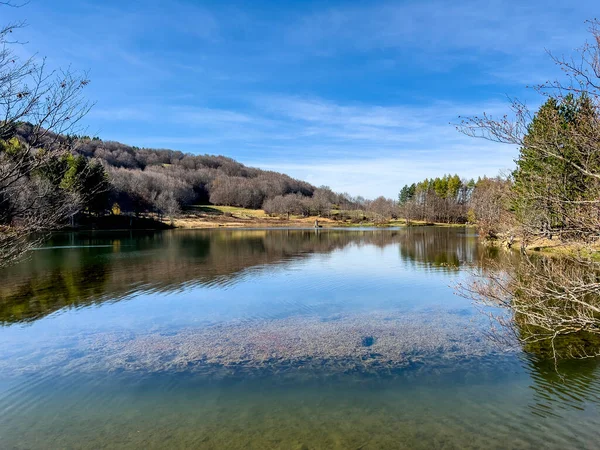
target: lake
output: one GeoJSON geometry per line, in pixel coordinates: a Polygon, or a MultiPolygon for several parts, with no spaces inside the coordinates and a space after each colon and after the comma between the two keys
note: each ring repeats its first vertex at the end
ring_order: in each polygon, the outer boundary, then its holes
{"type": "Polygon", "coordinates": [[[478,307],[454,293],[454,286],[498,254],[482,246],[470,228],[417,227],[404,229],[240,230],[178,230],[162,232],[101,232],[58,234],[24,261],[0,273],[0,447],[4,449],[73,448],[254,448],[258,449],[511,448],[598,448],[600,437],[600,388],[598,359],[568,362],[557,373],[553,363],[509,345],[501,346],[490,338],[490,322],[478,307]]]}

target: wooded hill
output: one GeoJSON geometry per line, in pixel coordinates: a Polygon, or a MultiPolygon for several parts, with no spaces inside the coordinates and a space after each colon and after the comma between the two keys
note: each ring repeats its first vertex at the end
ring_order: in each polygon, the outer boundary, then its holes
{"type": "MultiPolygon", "coordinates": [[[[290,195],[303,200],[319,197],[317,209],[322,209],[322,202],[335,202],[339,198],[327,187],[318,188],[308,183],[277,172],[248,167],[228,157],[209,155],[195,155],[174,150],[142,148],[85,136],[58,136],[49,134],[41,146],[64,147],[83,165],[104,169],[106,185],[95,193],[93,201],[88,200],[84,210],[100,214],[117,206],[122,212],[154,212],[170,216],[176,214],[187,205],[208,203],[257,209],[262,207],[266,201],[290,195]]],[[[28,124],[20,124],[17,135],[20,141],[28,142],[32,127],[28,124]]],[[[81,170],[82,176],[90,171],[87,167],[81,170]]],[[[65,168],[56,168],[64,172],[65,168]]]]}

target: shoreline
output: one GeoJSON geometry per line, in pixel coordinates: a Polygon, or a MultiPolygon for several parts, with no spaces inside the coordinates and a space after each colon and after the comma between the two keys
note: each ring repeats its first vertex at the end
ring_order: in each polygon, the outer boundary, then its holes
{"type": "Polygon", "coordinates": [[[262,210],[254,210],[235,207],[210,205],[193,207],[172,218],[160,217],[155,215],[141,216],[118,214],[103,216],[94,219],[90,217],[85,218],[80,224],[74,227],[68,226],[55,231],[92,231],[96,230],[109,231],[155,231],[172,229],[255,228],[286,228],[309,229],[332,228],[380,228],[441,227],[475,228],[473,224],[459,223],[444,223],[415,220],[408,222],[404,219],[398,218],[380,220],[366,216],[361,212],[350,212],[341,217],[338,211],[326,216],[293,216],[285,217],[268,215],[262,210]],[[355,215],[354,219],[349,217],[355,215]]]}
{"type": "Polygon", "coordinates": [[[173,229],[249,228],[297,228],[308,229],[331,228],[379,228],[446,227],[474,228],[474,225],[465,223],[429,222],[418,220],[412,220],[407,223],[406,219],[396,218],[381,220],[373,216],[367,216],[363,211],[349,211],[342,214],[338,211],[333,211],[327,216],[301,216],[291,215],[287,217],[266,214],[263,210],[258,210],[226,206],[203,205],[191,207],[174,217],[161,217],[155,214],[140,216],[136,216],[125,214],[118,214],[103,216],[96,218],[87,217],[78,225],[74,227],[67,227],[55,231],[81,231],[104,230],[114,231],[119,230],[127,231],[131,230],[150,231],[173,229]]]}
{"type": "Polygon", "coordinates": [[[317,216],[292,216],[285,218],[278,216],[270,216],[262,210],[251,210],[243,208],[220,206],[202,206],[188,211],[173,219],[172,223],[175,228],[186,229],[235,228],[360,228],[368,227],[373,228],[389,228],[423,226],[458,227],[468,227],[468,224],[439,223],[432,223],[421,221],[411,221],[408,225],[405,219],[393,219],[380,221],[368,218],[364,214],[362,219],[340,219],[336,212],[327,217],[317,216]],[[318,221],[318,227],[314,226],[318,221]]]}
{"type": "MultiPolygon", "coordinates": [[[[563,242],[557,239],[537,238],[525,246],[525,252],[529,254],[538,254],[550,257],[579,257],[596,260],[600,260],[600,241],[592,242],[563,242]]],[[[521,244],[521,238],[515,238],[512,243],[512,247],[508,247],[506,236],[500,236],[496,241],[483,240],[490,245],[505,248],[511,250],[518,251],[521,244]]]]}

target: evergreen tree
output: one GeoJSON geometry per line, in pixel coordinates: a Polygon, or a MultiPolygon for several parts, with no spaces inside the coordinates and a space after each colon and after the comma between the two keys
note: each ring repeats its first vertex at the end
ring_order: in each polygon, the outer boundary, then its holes
{"type": "Polygon", "coordinates": [[[102,165],[96,161],[91,161],[82,155],[76,156],[70,154],[62,158],[62,162],[64,173],[60,183],[60,188],[77,195],[81,202],[80,206],[81,210],[91,213],[100,213],[107,209],[109,184],[108,177],[102,165]]]}
{"type": "Polygon", "coordinates": [[[582,172],[574,168],[574,164],[589,166],[589,149],[583,148],[581,137],[595,128],[596,116],[595,110],[589,98],[584,95],[577,97],[571,94],[559,101],[551,97],[537,112],[529,126],[520,151],[514,176],[514,199],[513,206],[517,219],[529,233],[551,236],[553,232],[568,229],[577,212],[581,201],[590,198],[590,179],[582,172]]]}

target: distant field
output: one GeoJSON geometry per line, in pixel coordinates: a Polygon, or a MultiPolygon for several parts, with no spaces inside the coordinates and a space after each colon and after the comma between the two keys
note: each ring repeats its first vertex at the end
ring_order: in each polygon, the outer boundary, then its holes
{"type": "Polygon", "coordinates": [[[228,213],[234,216],[242,218],[268,218],[269,216],[262,210],[257,210],[238,207],[230,206],[201,205],[194,205],[189,208],[194,211],[198,211],[207,214],[222,215],[228,213]]]}
{"type": "MultiPolygon", "coordinates": [[[[394,219],[383,222],[374,221],[372,217],[363,221],[335,220],[341,213],[357,217],[367,217],[371,214],[360,211],[341,211],[333,208],[329,217],[309,217],[290,215],[289,220],[284,216],[270,216],[263,210],[257,210],[231,206],[201,205],[194,205],[186,208],[187,212],[201,213],[205,218],[200,220],[185,216],[176,221],[176,226],[187,227],[216,226],[241,226],[254,224],[263,226],[312,225],[317,219],[322,226],[335,226],[356,227],[367,226],[390,227],[402,227],[407,225],[404,219],[394,219]]],[[[421,221],[411,221],[412,226],[434,225],[441,226],[465,226],[458,224],[448,224],[438,223],[434,224],[421,221]]]]}

